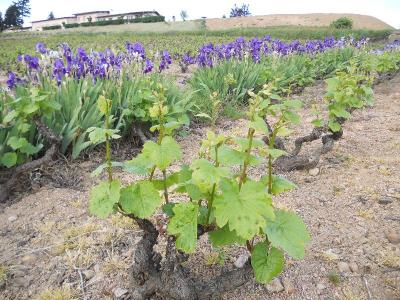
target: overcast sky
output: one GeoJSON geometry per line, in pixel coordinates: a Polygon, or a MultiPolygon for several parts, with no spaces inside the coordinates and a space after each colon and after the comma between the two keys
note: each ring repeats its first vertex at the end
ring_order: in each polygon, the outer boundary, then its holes
{"type": "MultiPolygon", "coordinates": [[[[31,20],[39,20],[47,18],[50,11],[53,11],[56,17],[68,16],[74,13],[97,10],[109,10],[113,13],[147,10],[156,10],[170,20],[174,14],[179,20],[179,14],[181,10],[186,10],[190,19],[196,19],[204,16],[209,18],[216,17],[229,16],[230,8],[236,3],[242,3],[242,1],[226,0],[222,1],[214,0],[183,1],[171,0],[147,0],[143,1],[125,0],[69,0],[65,1],[57,0],[31,0],[31,17],[24,20],[27,26],[31,20]]],[[[371,15],[376,17],[397,28],[400,28],[400,0],[336,0],[332,1],[318,0],[280,0],[276,1],[266,0],[249,0],[244,2],[250,5],[250,12],[254,15],[302,13],[353,13],[371,15]]],[[[7,8],[13,1],[11,0],[0,0],[0,11],[4,13],[7,8]]]]}

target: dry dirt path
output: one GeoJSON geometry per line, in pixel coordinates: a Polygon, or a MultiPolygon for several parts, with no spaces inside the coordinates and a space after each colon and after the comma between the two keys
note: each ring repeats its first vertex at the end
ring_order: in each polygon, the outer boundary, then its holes
{"type": "MultiPolygon", "coordinates": [[[[400,299],[400,75],[375,87],[375,107],[356,111],[344,127],[344,137],[318,165],[319,174],[313,176],[306,171],[297,171],[285,174],[298,185],[297,189],[276,199],[277,205],[293,209],[303,217],[311,232],[312,240],[305,259],[300,261],[288,260],[284,272],[273,286],[265,286],[250,282],[240,289],[223,296],[227,299],[400,299]]],[[[101,221],[87,215],[88,190],[94,181],[89,176],[89,170],[93,170],[98,163],[93,161],[75,163],[74,171],[80,170],[79,178],[81,185],[79,189],[57,188],[47,185],[6,208],[0,214],[0,294],[5,299],[34,299],[46,289],[54,296],[58,287],[63,284],[72,286],[61,291],[66,294],[70,293],[77,299],[112,299],[117,294],[124,294],[129,288],[129,269],[134,246],[141,234],[130,221],[117,216],[101,221]]],[[[194,272],[207,276],[219,272],[223,267],[216,265],[209,266],[215,255],[205,241],[201,239],[198,253],[189,260],[188,265],[194,272]]],[[[197,146],[205,129],[191,134],[181,141],[187,162],[197,153],[197,146]]],[[[312,100],[321,101],[324,86],[317,86],[306,90],[300,97],[307,102],[312,100]]],[[[219,127],[227,133],[236,134],[243,132],[241,120],[233,122],[225,122],[219,127]]],[[[243,249],[228,249],[226,265],[230,268],[243,249]]],[[[309,127],[303,123],[297,132],[308,131],[309,127]]],[[[132,176],[119,174],[124,181],[132,180],[132,176]]],[[[305,109],[302,113],[306,121],[310,118],[309,112],[305,109]]],[[[260,173],[261,169],[253,169],[254,174],[260,173]]]]}

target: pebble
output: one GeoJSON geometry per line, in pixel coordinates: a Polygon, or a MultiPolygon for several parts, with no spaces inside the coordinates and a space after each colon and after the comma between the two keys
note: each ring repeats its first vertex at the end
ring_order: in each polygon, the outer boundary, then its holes
{"type": "Polygon", "coordinates": [[[351,262],[349,263],[349,267],[351,271],[351,272],[356,273],[357,273],[359,269],[357,264],[355,262],[351,262]]]}
{"type": "Polygon", "coordinates": [[[390,243],[394,244],[398,244],[400,241],[400,234],[393,230],[389,232],[386,235],[386,236],[390,243]]]}
{"type": "Polygon", "coordinates": [[[13,222],[17,220],[17,216],[13,215],[9,217],[8,220],[9,222],[13,222]]]}
{"type": "Polygon", "coordinates": [[[91,279],[95,276],[95,272],[92,270],[86,270],[82,272],[85,277],[86,280],[90,280],[91,279]]]}
{"type": "Polygon", "coordinates": [[[274,278],[267,286],[267,290],[270,292],[275,293],[280,292],[284,290],[284,287],[280,279],[278,278],[274,278]]]}
{"type": "Polygon", "coordinates": [[[296,290],[296,289],[293,283],[287,278],[286,277],[283,281],[283,283],[285,290],[287,294],[293,294],[296,290]]]}
{"type": "Polygon", "coordinates": [[[383,196],[378,200],[378,203],[382,205],[386,205],[391,203],[393,202],[393,198],[389,197],[383,196]]]}
{"type": "Polygon", "coordinates": [[[21,262],[24,264],[32,264],[36,261],[36,257],[32,255],[26,255],[21,258],[21,262]]]}
{"type": "Polygon", "coordinates": [[[127,289],[123,289],[123,288],[118,287],[114,289],[113,292],[115,299],[122,299],[128,292],[128,290],[127,289]]]}
{"type": "Polygon", "coordinates": [[[313,176],[317,176],[320,172],[320,169],[318,168],[313,168],[308,170],[309,175],[313,176]]]}
{"type": "Polygon", "coordinates": [[[322,283],[318,283],[316,287],[317,289],[317,294],[320,295],[326,287],[322,283]]]}
{"type": "Polygon", "coordinates": [[[329,250],[324,251],[324,255],[327,259],[332,260],[336,260],[340,259],[340,256],[339,255],[335,253],[333,249],[327,249],[329,250]]]}
{"type": "Polygon", "coordinates": [[[343,272],[342,273],[346,272],[350,272],[350,268],[348,263],[344,262],[339,262],[337,266],[338,266],[338,268],[339,272],[343,272]]]}
{"type": "Polygon", "coordinates": [[[235,267],[238,268],[242,268],[245,264],[247,261],[249,257],[249,254],[245,253],[247,254],[241,254],[234,263],[235,267]]]}

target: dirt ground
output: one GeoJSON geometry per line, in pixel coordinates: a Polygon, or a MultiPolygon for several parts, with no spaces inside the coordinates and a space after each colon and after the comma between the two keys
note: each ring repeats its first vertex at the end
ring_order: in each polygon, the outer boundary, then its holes
{"type": "MultiPolygon", "coordinates": [[[[282,174],[297,184],[298,188],[275,199],[276,205],[294,210],[304,218],[312,237],[304,260],[296,261],[288,258],[284,271],[272,285],[264,286],[251,281],[240,289],[223,295],[223,299],[344,299],[349,300],[366,299],[400,299],[400,90],[400,75],[375,87],[375,106],[356,111],[344,127],[344,136],[321,161],[316,172],[298,171],[282,174]]],[[[141,233],[130,220],[120,216],[114,216],[104,221],[88,215],[88,196],[90,188],[98,179],[90,178],[90,173],[100,162],[99,155],[95,155],[79,162],[63,162],[53,166],[53,172],[39,170],[31,178],[47,176],[46,185],[34,184],[31,192],[16,197],[11,205],[3,205],[0,212],[0,299],[55,299],[56,295],[64,295],[64,299],[128,299],[130,287],[129,270],[132,265],[132,255],[141,233]]],[[[216,263],[216,253],[203,237],[199,242],[197,254],[191,256],[187,264],[194,274],[207,278],[231,267],[245,249],[238,247],[224,249],[227,257],[224,267],[216,263]]],[[[311,130],[309,122],[312,118],[309,108],[311,103],[321,103],[324,92],[324,83],[308,88],[298,97],[306,104],[301,113],[304,122],[294,130],[300,136],[311,130]]],[[[184,161],[188,163],[196,155],[199,144],[207,128],[195,128],[180,142],[184,152],[184,161]]],[[[235,135],[243,134],[243,120],[221,122],[218,127],[223,133],[235,135]]],[[[116,175],[126,183],[134,180],[135,176],[120,173],[116,175]]],[[[257,175],[264,171],[262,167],[251,169],[252,175],[257,175]]],[[[116,148],[113,156],[123,158],[116,148]]]]}
{"type": "Polygon", "coordinates": [[[370,29],[393,29],[391,26],[380,20],[372,16],[353,14],[316,13],[310,14],[278,14],[259,16],[229,18],[207,19],[206,24],[208,29],[212,30],[227,29],[245,27],[255,27],[278,26],[309,26],[324,27],[329,26],[331,22],[341,17],[350,17],[353,21],[353,29],[364,29],[362,28],[370,29]]]}

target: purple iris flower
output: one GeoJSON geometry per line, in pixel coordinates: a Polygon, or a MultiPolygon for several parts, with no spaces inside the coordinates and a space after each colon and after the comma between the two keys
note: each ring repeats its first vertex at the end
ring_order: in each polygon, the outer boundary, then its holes
{"type": "Polygon", "coordinates": [[[45,44],[42,42],[40,42],[36,44],[36,51],[42,54],[48,53],[47,52],[47,50],[45,44]]]}
{"type": "Polygon", "coordinates": [[[63,77],[66,73],[66,71],[64,63],[61,59],[56,59],[53,65],[53,75],[56,79],[59,86],[60,85],[63,77]]]}
{"type": "Polygon", "coordinates": [[[9,72],[8,74],[8,78],[7,82],[6,82],[9,89],[12,89],[17,85],[21,83],[21,79],[16,76],[16,74],[12,72],[9,72]]]}
{"type": "Polygon", "coordinates": [[[152,60],[146,59],[145,62],[144,68],[143,72],[146,74],[151,72],[152,71],[154,66],[152,62],[150,61],[152,60]]]}

